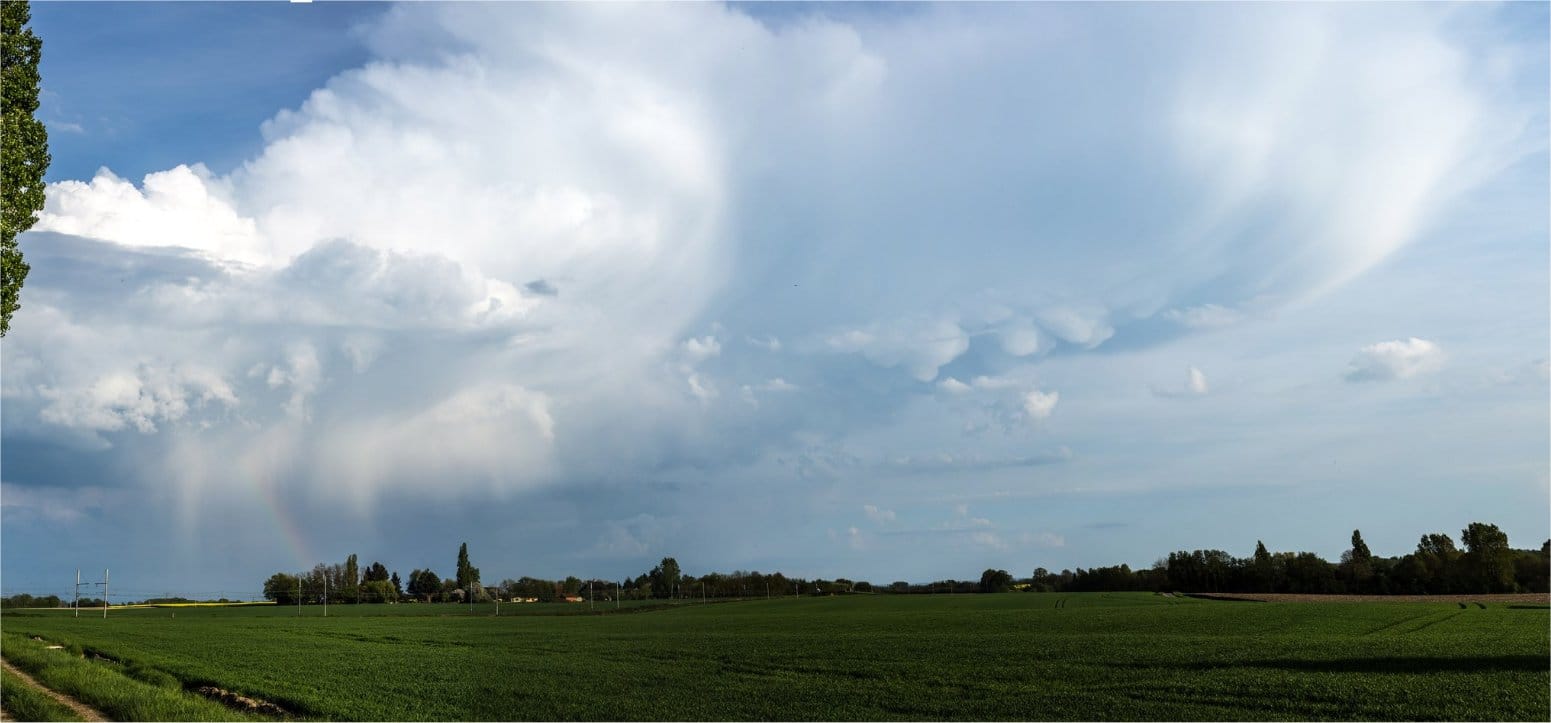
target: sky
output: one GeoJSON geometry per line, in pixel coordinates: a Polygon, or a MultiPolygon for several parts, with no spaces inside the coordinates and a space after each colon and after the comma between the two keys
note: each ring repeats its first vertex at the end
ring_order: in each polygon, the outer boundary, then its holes
{"type": "Polygon", "coordinates": [[[1491,521],[1523,548],[1551,537],[1551,458],[1547,13],[1545,4],[671,4],[46,4],[32,8],[44,45],[42,109],[53,155],[46,206],[20,243],[32,268],[0,355],[0,589],[65,595],[77,570],[111,569],[118,595],[255,596],[270,573],[359,558],[450,575],[460,542],[486,577],[633,577],[671,555],[691,574],[745,570],[890,582],[977,578],[981,570],[1146,565],[1176,549],[1308,551],[1336,560],[1357,528],[1377,555],[1404,555],[1421,535],[1491,521]]]}

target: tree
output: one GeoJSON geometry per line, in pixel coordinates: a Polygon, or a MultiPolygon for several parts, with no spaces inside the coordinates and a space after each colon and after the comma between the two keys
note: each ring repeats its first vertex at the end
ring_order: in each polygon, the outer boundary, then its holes
{"type": "Polygon", "coordinates": [[[442,579],[433,571],[428,569],[424,570],[415,569],[409,574],[407,592],[412,596],[423,599],[428,602],[441,593],[442,579]]]}
{"type": "Polygon", "coordinates": [[[1471,592],[1509,592],[1513,590],[1513,553],[1509,547],[1507,535],[1495,525],[1476,522],[1469,525],[1462,533],[1462,541],[1467,549],[1463,559],[1467,579],[1472,587],[1471,592]]]}
{"type": "Polygon", "coordinates": [[[673,557],[664,557],[658,566],[654,567],[649,574],[651,590],[654,597],[669,597],[673,595],[675,589],[681,581],[681,571],[679,565],[673,557]]]}
{"type": "Polygon", "coordinates": [[[478,586],[480,581],[479,570],[470,564],[467,549],[467,542],[460,544],[455,582],[458,587],[465,590],[472,586],[478,586]]]}
{"type": "Polygon", "coordinates": [[[390,579],[388,570],[379,562],[375,562],[362,572],[362,582],[382,581],[386,581],[390,579]]]}
{"type": "Polygon", "coordinates": [[[388,603],[397,602],[398,595],[391,583],[386,580],[373,580],[361,583],[362,596],[362,602],[377,603],[388,603]]]}
{"type": "Polygon", "coordinates": [[[1442,594],[1452,592],[1460,585],[1458,565],[1460,554],[1451,538],[1446,533],[1424,534],[1420,539],[1414,555],[1420,568],[1418,578],[1427,593],[1442,594]]]}
{"type": "Polygon", "coordinates": [[[39,105],[41,41],[26,25],[30,22],[30,5],[25,0],[0,3],[0,337],[8,333],[11,316],[20,307],[19,294],[29,270],[16,241],[17,236],[35,224],[35,213],[44,207],[44,177],[51,160],[48,150],[46,126],[34,117],[39,105]]]}
{"type": "Polygon", "coordinates": [[[1273,558],[1261,540],[1257,540],[1256,548],[1252,557],[1251,568],[1255,587],[1257,592],[1273,592],[1277,587],[1275,563],[1273,558]]]}
{"type": "Polygon", "coordinates": [[[1351,548],[1343,554],[1340,569],[1348,587],[1347,593],[1363,593],[1370,592],[1374,575],[1373,555],[1361,537],[1360,530],[1354,530],[1351,537],[1351,548]]]}
{"type": "Polygon", "coordinates": [[[395,570],[391,575],[390,579],[395,592],[395,597],[402,597],[404,594],[404,590],[401,584],[401,580],[398,573],[395,570]]]}
{"type": "Polygon", "coordinates": [[[357,554],[352,554],[347,557],[344,567],[340,588],[340,598],[346,602],[357,602],[360,583],[358,561],[357,554]]]}
{"type": "Polygon", "coordinates": [[[1005,570],[993,569],[987,569],[982,574],[979,585],[981,592],[985,593],[1004,592],[1011,588],[1013,580],[1012,575],[1005,570]]]}
{"type": "Polygon", "coordinates": [[[279,605],[291,605],[297,603],[298,587],[299,579],[295,576],[282,573],[276,573],[266,580],[263,587],[263,594],[266,599],[274,601],[279,605]]]}

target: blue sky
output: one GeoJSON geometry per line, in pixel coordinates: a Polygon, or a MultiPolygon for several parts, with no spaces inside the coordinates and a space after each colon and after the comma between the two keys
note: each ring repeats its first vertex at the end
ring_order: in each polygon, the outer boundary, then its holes
{"type": "Polygon", "coordinates": [[[1419,535],[1490,520],[1527,548],[1548,537],[1548,234],[1546,8],[1542,5],[378,5],[38,4],[33,25],[45,41],[44,106],[54,156],[47,207],[21,243],[33,268],[4,350],[0,468],[4,591],[66,591],[74,569],[112,568],[125,594],[253,594],[265,576],[347,556],[449,573],[460,541],[488,577],[635,575],[671,554],[691,573],[753,569],[887,582],[1151,561],[1177,548],[1310,550],[1336,559],[1356,527],[1378,554],[1409,552],[1419,535]]]}

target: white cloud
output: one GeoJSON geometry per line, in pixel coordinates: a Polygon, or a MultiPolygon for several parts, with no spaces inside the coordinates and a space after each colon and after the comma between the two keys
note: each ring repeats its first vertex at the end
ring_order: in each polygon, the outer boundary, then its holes
{"type": "Polygon", "coordinates": [[[202,164],[147,174],[139,188],[104,168],[89,182],[66,180],[50,184],[34,230],[57,232],[100,239],[131,246],[181,246],[196,250],[218,260],[254,263],[268,259],[263,250],[265,243],[254,220],[239,214],[229,199],[231,191],[227,182],[212,176],[202,164]]]}
{"type": "Polygon", "coordinates": [[[1435,372],[1442,367],[1444,359],[1443,351],[1436,343],[1415,337],[1406,339],[1382,342],[1363,347],[1349,365],[1346,380],[1355,382],[1397,380],[1406,379],[1435,372]]]}
{"type": "Polygon", "coordinates": [[[1059,392],[1053,391],[1047,393],[1036,389],[1030,391],[1023,395],[1023,410],[1031,420],[1039,421],[1049,418],[1058,402],[1060,397],[1059,392]]]}
{"type": "Polygon", "coordinates": [[[1105,319],[1107,313],[1097,309],[1083,309],[1061,306],[1039,312],[1040,323],[1053,334],[1065,341],[1087,348],[1097,347],[1116,333],[1105,319]]]}
{"type": "Polygon", "coordinates": [[[1040,351],[1042,347],[1040,334],[1036,326],[1026,320],[1017,320],[1004,325],[998,330],[998,335],[1003,351],[1015,357],[1024,357],[1032,355],[1040,351]]]}
{"type": "Polygon", "coordinates": [[[691,373],[686,381],[691,395],[703,404],[709,403],[719,395],[716,385],[712,382],[704,378],[698,373],[691,373]]]}
{"type": "Polygon", "coordinates": [[[955,359],[969,348],[969,337],[955,321],[945,318],[925,318],[921,319],[901,319],[860,329],[852,329],[829,335],[825,340],[828,348],[840,352],[859,353],[882,367],[902,367],[915,379],[922,382],[932,381],[937,375],[939,368],[955,359]]]}
{"type": "Polygon", "coordinates": [[[949,394],[958,395],[966,394],[971,391],[972,387],[950,376],[943,379],[938,383],[938,387],[949,394]]]}
{"type": "Polygon", "coordinates": [[[42,387],[38,394],[48,402],[40,412],[41,421],[69,428],[97,431],[116,431],[128,427],[143,433],[157,432],[159,423],[179,422],[192,411],[211,405],[233,408],[239,402],[232,388],[217,373],[201,368],[165,368],[144,365],[133,371],[117,371],[98,376],[86,386],[69,388],[42,387]]]}
{"type": "Polygon", "coordinates": [[[1209,388],[1205,374],[1199,369],[1193,366],[1188,369],[1188,379],[1186,385],[1186,390],[1193,394],[1200,395],[1208,394],[1209,388]]]}
{"type": "Polygon", "coordinates": [[[1152,390],[1154,395],[1167,398],[1203,396],[1209,393],[1210,387],[1205,374],[1199,368],[1192,366],[1187,369],[1187,374],[1183,387],[1171,388],[1161,388],[1155,386],[1152,390]]]}
{"type": "Polygon", "coordinates": [[[719,355],[721,351],[721,346],[718,340],[712,335],[698,338],[690,338],[683,343],[682,347],[690,364],[694,364],[719,355]]]}

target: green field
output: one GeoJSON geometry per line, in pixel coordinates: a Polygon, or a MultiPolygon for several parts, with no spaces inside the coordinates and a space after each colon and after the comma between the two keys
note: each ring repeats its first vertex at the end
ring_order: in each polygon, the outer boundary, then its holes
{"type": "Polygon", "coordinates": [[[1501,605],[1223,602],[1113,593],[826,597],[683,606],[587,616],[585,606],[503,607],[501,617],[455,605],[331,606],[327,620],[318,608],[256,608],[117,611],[107,620],[51,611],[8,612],[3,618],[6,652],[35,635],[118,661],[92,660],[91,665],[134,672],[140,679],[174,679],[186,687],[212,685],[276,703],[301,717],[355,719],[1221,719],[1547,719],[1551,711],[1551,619],[1545,606],[1501,605]]]}

